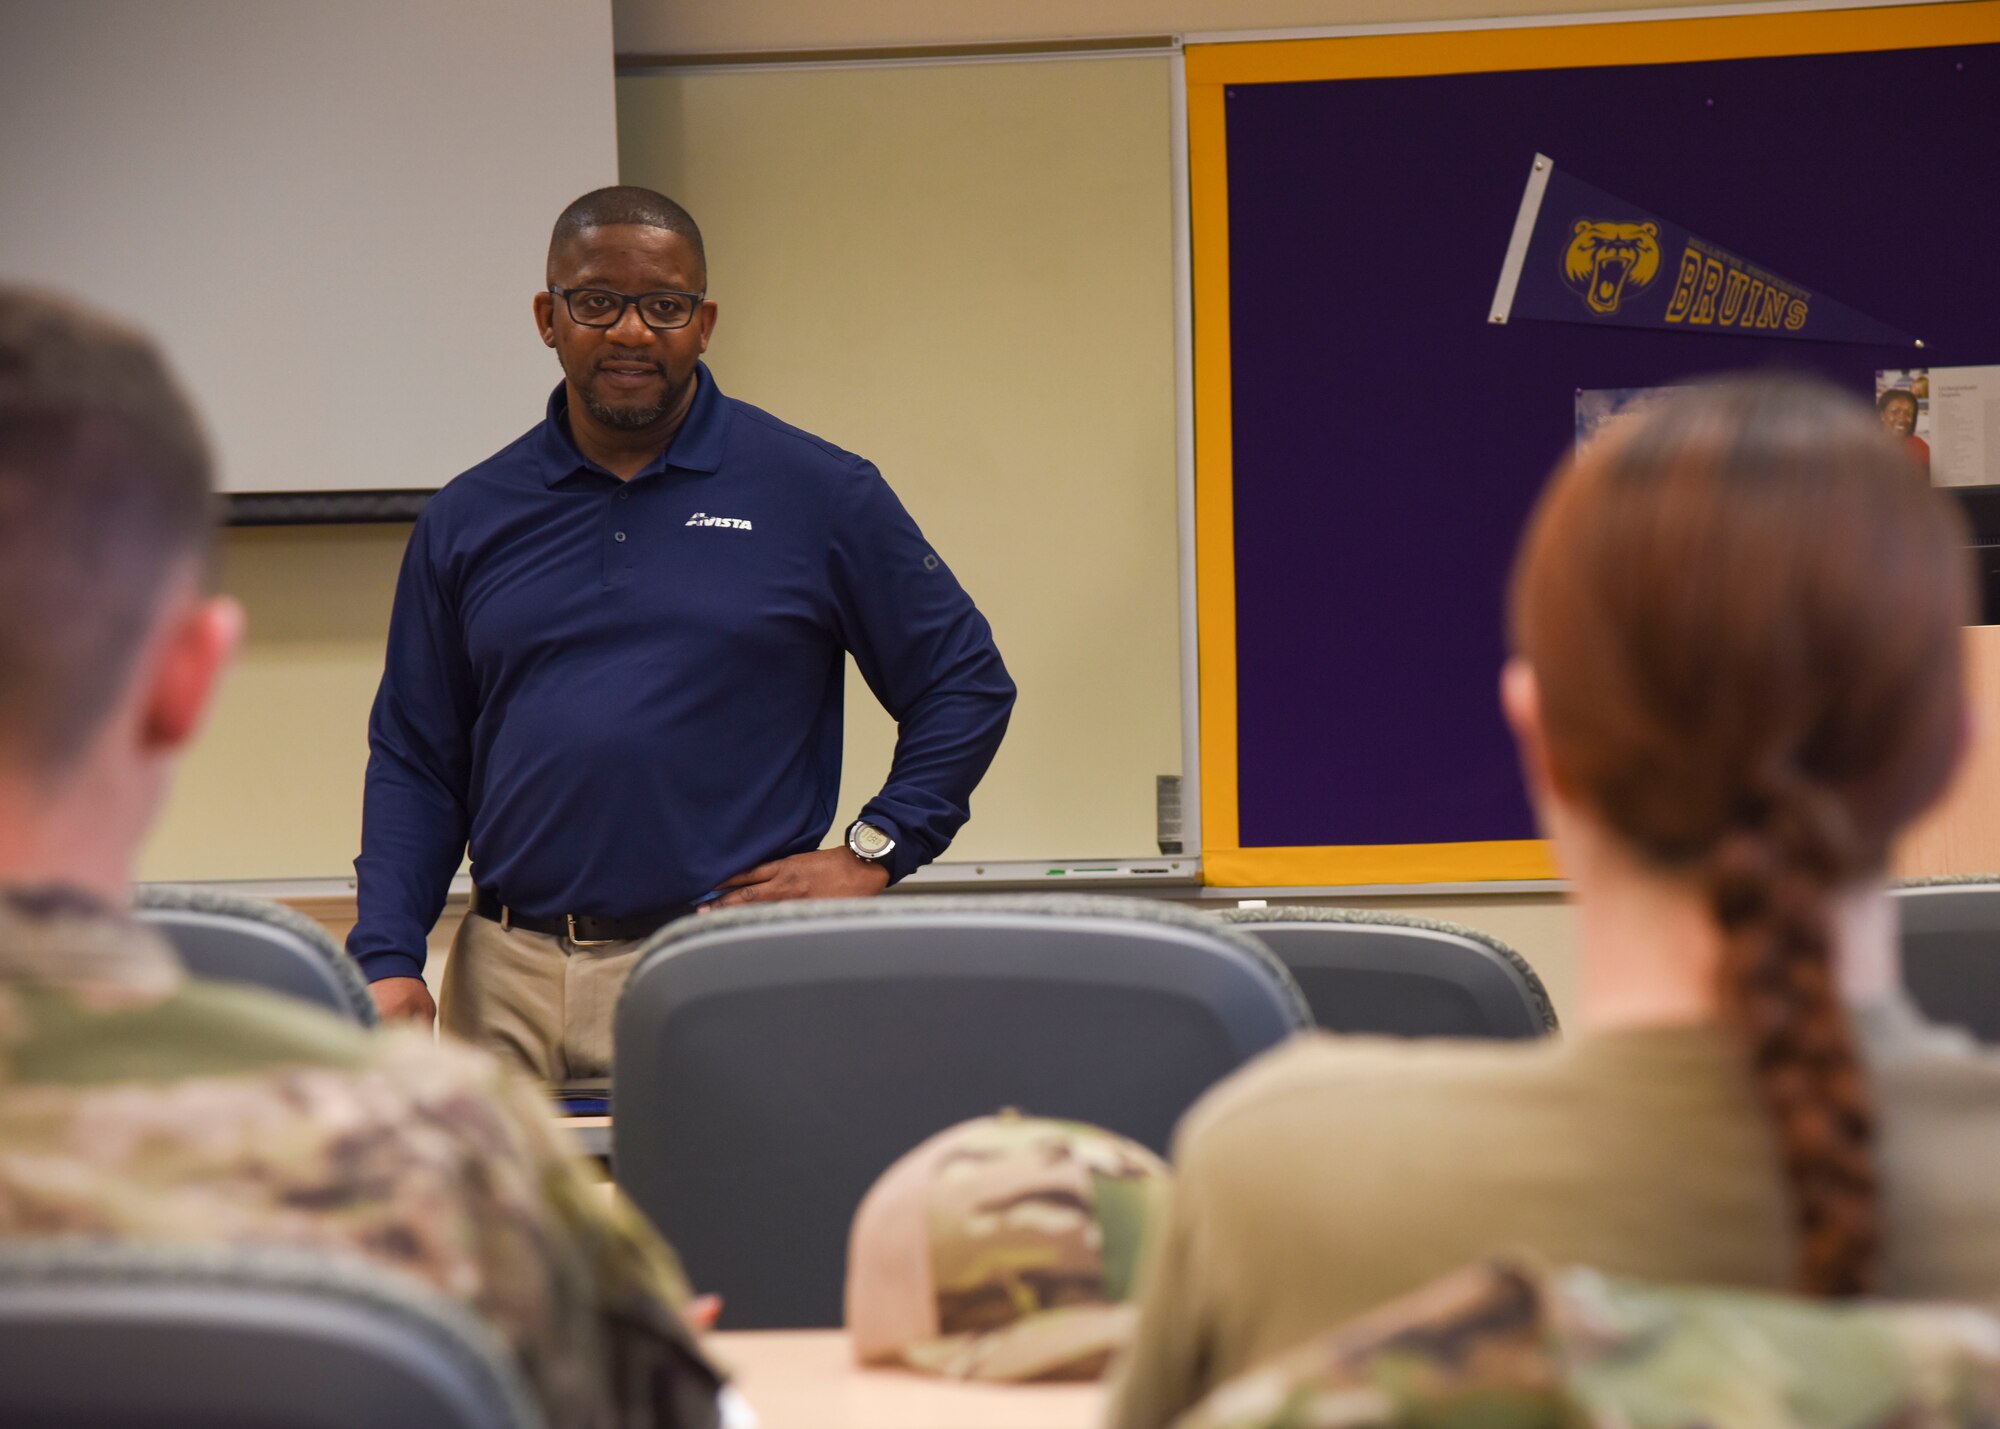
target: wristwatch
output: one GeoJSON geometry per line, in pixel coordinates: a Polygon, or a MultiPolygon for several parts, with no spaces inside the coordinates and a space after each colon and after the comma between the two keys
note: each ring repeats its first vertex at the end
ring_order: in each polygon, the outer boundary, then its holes
{"type": "Polygon", "coordinates": [[[847,848],[855,857],[869,864],[879,863],[896,847],[895,840],[883,830],[858,818],[847,828],[845,838],[847,848]]]}

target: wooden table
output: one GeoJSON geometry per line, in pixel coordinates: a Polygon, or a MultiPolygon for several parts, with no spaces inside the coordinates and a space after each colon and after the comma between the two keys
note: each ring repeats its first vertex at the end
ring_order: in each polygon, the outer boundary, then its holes
{"type": "Polygon", "coordinates": [[[836,1330],[720,1331],[704,1336],[704,1345],[730,1374],[735,1385],[759,1415],[764,1429],[1095,1429],[1104,1416],[1105,1390],[1099,1384],[995,1385],[946,1380],[892,1369],[862,1369],[853,1363],[845,1332],[836,1330]]]}

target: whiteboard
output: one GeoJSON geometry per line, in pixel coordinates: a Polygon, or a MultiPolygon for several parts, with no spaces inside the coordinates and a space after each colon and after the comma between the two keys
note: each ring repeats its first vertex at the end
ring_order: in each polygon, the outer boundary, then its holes
{"type": "Polygon", "coordinates": [[[0,6],[0,278],[69,290],[158,333],[207,418],[218,453],[220,486],[230,494],[434,488],[532,425],[560,371],[533,331],[531,311],[555,214],[577,194],[617,180],[609,0],[345,0],[331,5],[263,0],[66,0],[0,6]]]}

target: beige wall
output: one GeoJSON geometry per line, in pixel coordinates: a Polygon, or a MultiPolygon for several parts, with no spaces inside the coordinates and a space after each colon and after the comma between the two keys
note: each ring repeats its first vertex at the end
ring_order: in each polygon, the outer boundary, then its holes
{"type": "MultiPolygon", "coordinates": [[[[1155,777],[1181,768],[1168,57],[1105,60],[705,73],[619,79],[621,167],[627,179],[673,192],[702,222],[720,318],[708,359],[723,389],[874,460],[988,618],[1021,693],[1007,738],[950,856],[954,860],[1156,858],[1155,777]]],[[[895,730],[858,678],[850,677],[842,824],[882,784],[895,730]]]]}
{"type": "Polygon", "coordinates": [[[391,598],[408,527],[399,525],[254,529],[229,532],[224,543],[223,588],[243,601],[251,618],[248,640],[200,742],[184,765],[160,825],[142,858],[139,876],[148,880],[236,880],[345,876],[357,851],[367,715],[380,674],[391,598]]]}
{"type": "MultiPolygon", "coordinates": [[[[850,0],[836,5],[820,0],[731,0],[727,3],[690,4],[680,0],[614,0],[614,39],[620,56],[1033,41],[1066,38],[1376,23],[1588,12],[1625,8],[1599,0],[1013,0],[1009,3],[939,4],[932,0],[850,0]]],[[[1669,9],[1712,0],[1655,0],[1644,8],[1669,9]]]]}
{"type": "MultiPolygon", "coordinates": [[[[1153,857],[1154,776],[1181,769],[1167,58],[639,78],[618,83],[626,175],[679,193],[704,221],[722,318],[710,357],[723,388],[874,459],[989,617],[1023,693],[1011,733],[952,857],[971,860],[1153,857]]],[[[154,880],[346,877],[358,843],[366,715],[379,674],[389,605],[406,526],[237,531],[227,539],[224,582],[250,609],[250,643],[143,863],[154,880]]],[[[895,729],[851,673],[843,823],[886,776],[895,729]]]]}
{"type": "Polygon", "coordinates": [[[1896,872],[1909,877],[1948,874],[2000,873],[2000,626],[1980,626],[1967,630],[1967,683],[1973,711],[1966,756],[1943,800],[1909,831],[1898,850],[1896,872]]]}

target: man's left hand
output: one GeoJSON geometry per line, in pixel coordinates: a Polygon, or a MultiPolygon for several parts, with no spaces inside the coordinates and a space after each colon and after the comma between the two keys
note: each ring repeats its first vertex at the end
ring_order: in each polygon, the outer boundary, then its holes
{"type": "Polygon", "coordinates": [[[703,914],[717,908],[812,898],[866,897],[881,892],[890,881],[887,866],[863,861],[842,847],[804,853],[762,864],[725,880],[720,887],[726,891],[723,896],[697,908],[703,914]]]}

